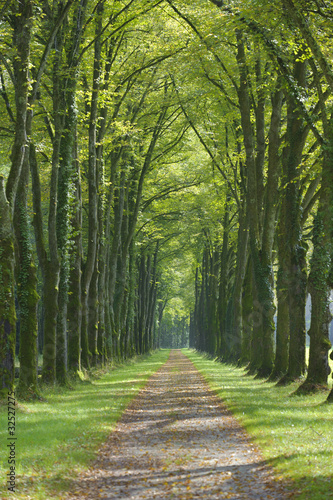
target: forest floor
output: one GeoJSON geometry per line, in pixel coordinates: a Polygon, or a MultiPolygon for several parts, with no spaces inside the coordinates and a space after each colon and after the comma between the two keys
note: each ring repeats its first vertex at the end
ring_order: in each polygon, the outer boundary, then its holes
{"type": "Polygon", "coordinates": [[[209,387],[202,376],[187,357],[178,350],[172,350],[168,360],[149,380],[123,414],[114,431],[100,449],[97,459],[89,470],[73,481],[73,488],[63,499],[154,499],[194,499],[285,500],[294,496],[288,485],[275,478],[273,469],[266,464],[259,450],[220,399],[209,387]]]}

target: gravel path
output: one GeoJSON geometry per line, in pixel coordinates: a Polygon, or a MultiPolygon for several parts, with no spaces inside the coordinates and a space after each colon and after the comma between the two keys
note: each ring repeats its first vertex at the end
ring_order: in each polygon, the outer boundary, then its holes
{"type": "Polygon", "coordinates": [[[65,498],[77,499],[90,498],[138,500],[143,499],[222,499],[285,500],[292,496],[273,476],[272,470],[265,464],[262,457],[245,432],[221,401],[209,388],[201,375],[190,361],[179,351],[173,350],[166,364],[151,377],[146,386],[132,402],[123,415],[116,428],[100,451],[98,459],[93,466],[74,486],[75,493],[65,498]]]}

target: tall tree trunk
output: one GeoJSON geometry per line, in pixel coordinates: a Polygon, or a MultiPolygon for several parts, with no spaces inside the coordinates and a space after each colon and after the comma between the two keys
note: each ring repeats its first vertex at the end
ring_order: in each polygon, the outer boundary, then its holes
{"type": "Polygon", "coordinates": [[[274,334],[275,328],[274,321],[275,307],[274,303],[273,278],[273,264],[272,255],[277,216],[277,210],[279,199],[279,182],[281,171],[281,165],[279,152],[281,120],[282,105],[283,93],[281,89],[281,83],[278,79],[274,93],[272,96],[272,107],[271,120],[269,132],[268,159],[268,168],[265,194],[264,215],[262,234],[261,261],[261,270],[260,274],[264,277],[265,283],[265,289],[264,293],[266,297],[265,302],[261,302],[263,309],[263,334],[262,339],[263,355],[261,364],[258,372],[258,376],[267,377],[271,374],[274,364],[274,334]]]}
{"type": "Polygon", "coordinates": [[[70,373],[75,374],[81,370],[81,329],[82,315],[81,292],[81,274],[82,252],[82,208],[81,179],[80,166],[77,155],[77,141],[76,137],[77,133],[75,127],[74,132],[75,139],[74,150],[74,174],[73,179],[75,199],[70,224],[72,229],[69,259],[70,269],[69,273],[68,290],[67,319],[68,351],[68,369],[70,373]]]}
{"type": "Polygon", "coordinates": [[[98,101],[100,85],[101,67],[101,41],[102,19],[104,7],[104,2],[97,4],[97,15],[96,19],[93,79],[89,124],[89,147],[88,170],[88,189],[89,193],[88,214],[88,245],[86,261],[83,269],[82,280],[82,317],[81,334],[82,356],[82,363],[85,368],[89,368],[90,364],[89,359],[91,352],[89,351],[88,334],[88,327],[89,321],[88,317],[89,311],[88,303],[90,282],[92,278],[96,261],[97,249],[98,221],[98,197],[97,174],[97,143],[96,139],[97,129],[98,107],[98,101]]]}
{"type": "Polygon", "coordinates": [[[149,297],[148,322],[149,351],[154,348],[154,332],[156,313],[157,288],[157,260],[159,248],[159,241],[157,241],[155,251],[154,250],[152,269],[150,286],[149,297]]]}
{"type": "Polygon", "coordinates": [[[54,364],[56,331],[58,307],[58,296],[59,274],[60,269],[57,249],[56,226],[57,186],[57,181],[59,161],[59,146],[61,131],[58,127],[56,133],[56,137],[54,141],[53,148],[52,168],[50,190],[49,222],[48,227],[49,245],[49,254],[47,251],[44,242],[43,220],[41,194],[41,188],[35,148],[34,143],[30,143],[29,158],[32,182],[34,217],[33,218],[37,251],[38,256],[43,279],[44,334],[43,350],[45,355],[45,360],[43,356],[43,382],[54,383],[55,369],[54,364]]]}
{"type": "Polygon", "coordinates": [[[251,357],[251,341],[253,333],[252,330],[252,324],[253,298],[252,294],[253,288],[253,275],[252,264],[251,259],[248,259],[245,275],[243,283],[242,294],[242,332],[241,355],[239,362],[239,366],[246,366],[250,363],[251,357]]]}
{"type": "Polygon", "coordinates": [[[217,356],[222,359],[223,351],[225,351],[226,323],[227,300],[228,300],[227,294],[228,284],[228,271],[229,263],[228,259],[229,235],[230,230],[229,223],[229,212],[230,196],[227,195],[227,200],[225,204],[225,210],[223,222],[223,239],[220,260],[220,272],[218,306],[218,323],[217,346],[217,356]]]}
{"type": "Polygon", "coordinates": [[[0,275],[0,377],[0,399],[7,398],[7,393],[14,390],[15,366],[16,323],[15,299],[14,286],[15,286],[14,273],[15,264],[14,243],[14,237],[12,225],[10,206],[6,198],[4,187],[4,178],[0,175],[0,275]]]}
{"type": "MultiPolygon", "coordinates": [[[[33,261],[30,232],[30,225],[28,217],[28,205],[27,201],[29,178],[29,151],[26,150],[16,197],[14,216],[14,224],[16,240],[16,279],[20,318],[20,349],[19,353],[20,365],[19,385],[17,391],[24,395],[37,393],[37,333],[38,327],[37,310],[37,306],[39,298],[37,292],[37,274],[35,265],[33,261]]],[[[46,358],[51,355],[55,346],[52,343],[44,345],[44,353],[46,353],[46,358]]]]}
{"type": "Polygon", "coordinates": [[[139,261],[139,270],[138,293],[138,328],[137,326],[138,334],[138,353],[142,355],[145,351],[145,339],[146,309],[145,305],[146,299],[146,288],[145,284],[147,276],[146,267],[146,260],[144,254],[142,254],[139,261]]]}
{"type": "Polygon", "coordinates": [[[278,258],[279,266],[277,276],[276,288],[277,300],[277,315],[276,338],[276,348],[274,364],[274,368],[269,380],[279,380],[285,375],[288,369],[289,351],[289,307],[288,284],[288,278],[287,255],[285,241],[285,221],[286,217],[285,212],[286,208],[285,197],[283,193],[281,202],[279,224],[278,223],[277,238],[278,258]]]}
{"type": "MultiPolygon", "coordinates": [[[[61,140],[61,157],[59,173],[57,221],[57,233],[58,249],[61,261],[58,301],[57,336],[57,378],[60,383],[66,383],[67,359],[70,355],[70,369],[75,371],[79,361],[76,354],[74,361],[72,357],[73,352],[71,340],[67,340],[67,327],[77,320],[81,320],[80,299],[76,296],[71,298],[71,311],[75,316],[67,321],[68,315],[68,309],[70,266],[69,245],[70,229],[69,194],[74,184],[79,183],[78,174],[76,148],[77,108],[76,97],[76,87],[78,64],[78,58],[81,42],[85,14],[88,0],[81,0],[76,6],[71,27],[70,37],[65,45],[66,59],[67,64],[64,69],[65,76],[63,81],[64,97],[66,112],[64,129],[61,140]],[[74,301],[78,307],[77,311],[73,311],[74,301]],[[67,345],[70,346],[71,353],[67,354],[67,345]]],[[[72,284],[76,285],[75,294],[80,279],[72,274],[72,284]]],[[[77,252],[81,252],[80,243],[80,236],[75,237],[78,244],[77,252]]],[[[75,256],[74,261],[76,266],[81,257],[75,256]]],[[[73,216],[76,223],[78,222],[77,214],[73,216]]],[[[77,195],[79,187],[75,186],[77,195]]],[[[74,211],[79,208],[75,206],[74,211]]],[[[78,342],[76,349],[80,346],[78,342]]],[[[78,328],[79,324],[73,327],[78,328]]]]}
{"type": "Polygon", "coordinates": [[[92,276],[89,289],[88,302],[88,333],[89,351],[91,354],[90,362],[90,366],[96,366],[98,361],[98,349],[97,345],[98,335],[98,320],[99,314],[98,307],[99,309],[98,298],[98,276],[99,272],[98,267],[98,263],[96,262],[92,276]]]}
{"type": "MultiPolygon", "coordinates": [[[[13,387],[14,379],[15,335],[16,328],[15,303],[15,297],[13,292],[14,282],[13,267],[14,263],[13,248],[15,237],[12,222],[17,192],[27,146],[27,134],[26,125],[29,87],[29,79],[28,72],[33,15],[32,8],[34,2],[27,0],[12,5],[13,33],[12,37],[13,45],[13,69],[15,80],[15,98],[16,110],[14,140],[11,155],[11,167],[6,185],[6,195],[3,191],[3,180],[1,176],[0,197],[1,209],[0,232],[1,274],[0,284],[1,304],[1,345],[0,352],[1,374],[1,396],[5,394],[4,388],[9,390],[13,387]]],[[[33,391],[37,391],[37,372],[34,365],[31,372],[30,362],[23,360],[22,371],[21,375],[22,379],[21,388],[24,389],[24,371],[28,377],[27,384],[31,383],[33,391]]],[[[29,288],[26,293],[32,293],[32,304],[34,304],[36,291],[29,288]]],[[[34,326],[32,320],[32,335],[34,335],[34,326]]],[[[27,266],[28,272],[33,271],[27,266]]]]}
{"type": "Polygon", "coordinates": [[[56,338],[57,350],[54,364],[57,360],[57,378],[60,383],[64,383],[66,375],[66,355],[67,333],[67,320],[68,288],[70,267],[68,247],[70,232],[69,195],[71,189],[74,171],[74,143],[77,117],[75,103],[75,95],[76,85],[74,79],[71,77],[66,90],[66,99],[67,111],[65,121],[65,125],[61,140],[59,178],[58,187],[57,228],[57,242],[61,265],[60,266],[60,273],[58,299],[58,309],[56,338]]]}
{"type": "Polygon", "coordinates": [[[321,385],[326,386],[328,376],[331,371],[328,362],[328,352],[331,346],[329,339],[329,327],[332,317],[329,308],[331,291],[333,287],[333,269],[332,265],[333,253],[333,172],[332,166],[333,162],[333,112],[329,119],[323,120],[325,141],[323,149],[322,184],[317,212],[314,222],[313,239],[313,252],[311,260],[311,269],[309,279],[309,288],[312,303],[311,314],[311,325],[309,330],[310,342],[309,364],[307,376],[303,385],[299,388],[300,392],[311,391],[321,385]]]}
{"type": "Polygon", "coordinates": [[[239,225],[237,243],[236,265],[235,276],[235,281],[232,293],[232,313],[230,329],[226,326],[227,330],[228,344],[227,353],[225,360],[237,363],[239,362],[242,354],[241,350],[243,330],[242,301],[243,284],[245,275],[248,251],[248,241],[249,235],[246,218],[242,208],[240,208],[239,217],[239,225]]]}
{"type": "Polygon", "coordinates": [[[211,356],[216,356],[217,334],[217,298],[219,266],[220,262],[216,251],[213,248],[209,260],[210,267],[209,280],[207,302],[208,309],[207,310],[208,338],[208,342],[207,346],[208,352],[211,356]]]}
{"type": "Polygon", "coordinates": [[[135,289],[137,281],[137,276],[135,262],[136,257],[134,239],[130,245],[129,254],[129,273],[128,287],[129,291],[128,304],[128,309],[126,325],[127,339],[128,337],[127,357],[130,357],[135,354],[136,348],[136,340],[134,336],[134,329],[135,307],[135,289]]]}
{"type": "MultiPolygon", "coordinates": [[[[298,169],[302,159],[302,154],[309,129],[304,123],[299,110],[295,107],[293,101],[289,99],[287,117],[287,133],[288,143],[283,154],[283,161],[286,162],[284,169],[287,178],[285,208],[286,261],[288,269],[289,332],[290,338],[288,369],[286,375],[279,381],[280,385],[297,379],[305,373],[305,343],[306,339],[305,324],[305,312],[307,277],[306,268],[306,251],[302,244],[301,211],[301,200],[299,188],[299,174],[298,169]]],[[[306,79],[306,63],[297,61],[294,67],[294,76],[299,85],[304,87],[306,79]]]]}
{"type": "Polygon", "coordinates": [[[261,318],[261,326],[255,330],[256,337],[251,344],[257,349],[251,351],[251,361],[250,366],[251,370],[255,370],[259,368],[262,360],[262,330],[265,317],[263,307],[263,303],[267,301],[267,297],[265,283],[265,278],[262,274],[260,255],[260,243],[258,207],[257,187],[257,169],[254,152],[255,144],[253,127],[251,121],[251,108],[249,92],[249,86],[244,41],[241,33],[237,31],[237,61],[239,69],[240,81],[238,96],[240,106],[241,122],[246,158],[246,173],[247,177],[246,204],[249,232],[249,244],[255,282],[257,303],[255,305],[261,318]]]}

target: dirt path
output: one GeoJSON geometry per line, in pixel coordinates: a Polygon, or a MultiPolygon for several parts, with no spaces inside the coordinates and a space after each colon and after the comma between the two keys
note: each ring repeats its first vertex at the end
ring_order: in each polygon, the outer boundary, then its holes
{"type": "Polygon", "coordinates": [[[191,362],[179,351],[172,351],[168,362],[150,378],[148,383],[126,410],[113,433],[100,451],[99,457],[92,468],[76,482],[74,489],[77,493],[66,497],[76,499],[90,498],[138,500],[143,499],[224,499],[283,500],[290,498],[290,494],[274,480],[271,469],[265,465],[259,452],[250,441],[245,432],[209,387],[191,362]]]}

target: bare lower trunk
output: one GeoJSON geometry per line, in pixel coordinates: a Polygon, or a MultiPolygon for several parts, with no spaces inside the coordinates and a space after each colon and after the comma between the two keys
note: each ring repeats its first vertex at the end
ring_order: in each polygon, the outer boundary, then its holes
{"type": "Polygon", "coordinates": [[[233,306],[231,330],[229,334],[228,349],[230,354],[226,359],[233,362],[238,363],[242,356],[243,317],[242,312],[242,299],[243,285],[246,269],[248,246],[248,239],[249,235],[244,214],[241,214],[239,222],[239,227],[237,245],[237,261],[235,275],[235,282],[232,297],[232,302],[233,306]]]}

